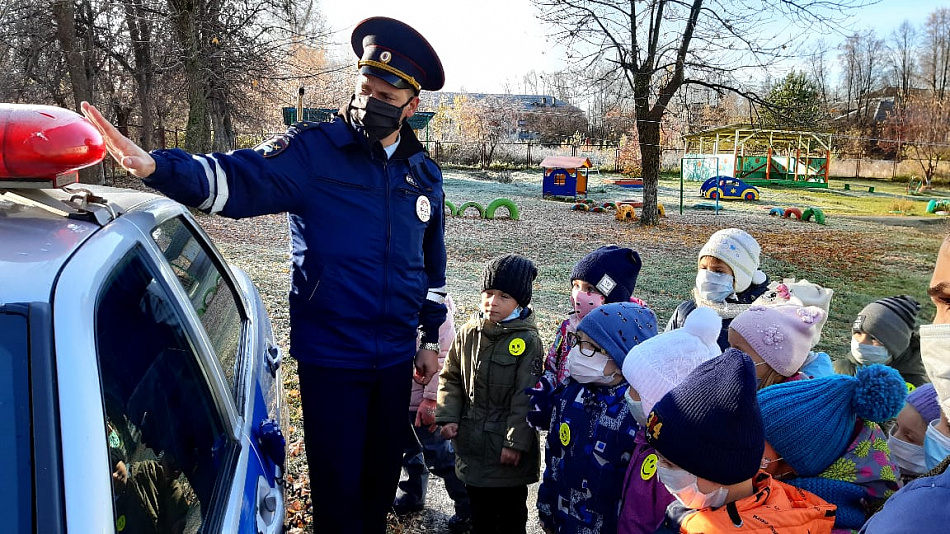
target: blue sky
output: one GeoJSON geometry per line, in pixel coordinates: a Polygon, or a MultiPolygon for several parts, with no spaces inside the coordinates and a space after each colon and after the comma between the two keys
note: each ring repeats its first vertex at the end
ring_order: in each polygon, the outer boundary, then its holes
{"type": "MultiPolygon", "coordinates": [[[[505,81],[518,82],[527,71],[556,71],[566,66],[563,51],[551,47],[543,36],[551,30],[538,21],[529,0],[324,0],[320,7],[326,18],[329,29],[335,31],[334,40],[347,44],[354,24],[369,16],[382,15],[405,21],[425,35],[440,55],[446,72],[446,90],[495,93],[504,91],[505,81]]],[[[873,28],[880,37],[886,37],[906,19],[916,26],[921,26],[928,14],[938,7],[950,7],[950,0],[883,0],[877,4],[858,10],[848,25],[855,30],[873,28]]],[[[340,45],[340,54],[352,54],[347,45],[340,45]]],[[[835,42],[836,36],[826,36],[826,41],[835,42]]]]}

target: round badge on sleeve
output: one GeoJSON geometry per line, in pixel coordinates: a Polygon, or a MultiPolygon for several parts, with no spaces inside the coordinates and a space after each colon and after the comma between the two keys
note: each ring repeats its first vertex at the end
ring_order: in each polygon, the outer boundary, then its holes
{"type": "Polygon", "coordinates": [[[431,203],[428,198],[424,195],[420,195],[416,201],[416,214],[420,221],[424,222],[428,222],[431,217],[431,203]]]}
{"type": "Polygon", "coordinates": [[[657,468],[658,457],[656,454],[650,453],[643,461],[641,465],[640,475],[643,480],[648,480],[652,478],[656,472],[657,468]]]}
{"type": "Polygon", "coordinates": [[[559,428],[559,437],[560,443],[564,446],[569,446],[571,439],[571,435],[570,426],[566,422],[562,422],[559,428]]]}
{"type": "Polygon", "coordinates": [[[525,350],[526,346],[525,341],[521,338],[515,338],[510,341],[508,348],[511,355],[516,356],[520,356],[525,350]]]}

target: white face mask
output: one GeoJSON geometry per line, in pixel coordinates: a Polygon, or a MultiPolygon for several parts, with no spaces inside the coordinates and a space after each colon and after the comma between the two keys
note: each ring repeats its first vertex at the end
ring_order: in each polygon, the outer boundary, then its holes
{"type": "Polygon", "coordinates": [[[617,371],[607,376],[604,375],[604,370],[607,364],[610,360],[603,352],[595,352],[594,355],[589,357],[581,354],[579,346],[575,346],[570,350],[567,360],[567,369],[571,377],[581,383],[607,385],[613,381],[617,373],[617,371]]]}
{"type": "Polygon", "coordinates": [[[927,472],[926,464],[924,446],[913,444],[896,437],[892,431],[888,438],[888,447],[892,456],[903,473],[918,475],[927,472]]]}
{"type": "Polygon", "coordinates": [[[511,320],[519,318],[523,310],[523,307],[519,306],[517,306],[512,312],[509,316],[502,320],[501,322],[505,322],[511,320]]]}
{"type": "Polygon", "coordinates": [[[924,449],[926,457],[925,466],[928,471],[934,468],[948,456],[950,456],[950,437],[947,437],[937,430],[936,425],[938,421],[934,420],[928,425],[925,436],[924,445],[924,449]]]}
{"type": "Polygon", "coordinates": [[[856,338],[852,337],[851,344],[851,352],[852,356],[860,365],[887,364],[891,359],[886,347],[882,346],[859,343],[856,338]]]}
{"type": "Polygon", "coordinates": [[[698,293],[701,298],[712,302],[724,302],[726,298],[734,293],[734,281],[733,276],[704,269],[700,269],[697,273],[696,280],[696,288],[698,293]]]}
{"type": "Polygon", "coordinates": [[[660,480],[671,494],[682,504],[688,508],[696,510],[707,508],[718,508],[724,505],[728,492],[723,486],[707,494],[700,491],[697,484],[697,477],[686,471],[678,468],[674,468],[658,465],[657,470],[660,480]]]}
{"type": "Polygon", "coordinates": [[[933,384],[944,414],[950,414],[950,324],[936,324],[934,325],[921,325],[919,329],[921,358],[927,373],[933,384]]]}
{"type": "Polygon", "coordinates": [[[629,394],[630,390],[629,386],[627,390],[624,394],[624,399],[626,402],[629,410],[631,414],[640,426],[642,428],[646,428],[646,424],[647,418],[643,411],[642,404],[642,400],[634,400],[629,394]]]}

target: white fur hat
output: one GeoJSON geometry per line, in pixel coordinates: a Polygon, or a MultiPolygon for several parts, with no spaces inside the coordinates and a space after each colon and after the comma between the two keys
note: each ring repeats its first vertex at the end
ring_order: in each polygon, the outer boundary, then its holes
{"type": "Polygon", "coordinates": [[[653,407],[666,393],[685,379],[690,372],[703,362],[720,355],[722,352],[718,345],[717,340],[722,328],[722,320],[714,309],[700,306],[687,316],[683,328],[668,331],[648,339],[633,347],[628,353],[623,363],[622,372],[629,384],[640,396],[644,413],[649,414],[653,407]]]}

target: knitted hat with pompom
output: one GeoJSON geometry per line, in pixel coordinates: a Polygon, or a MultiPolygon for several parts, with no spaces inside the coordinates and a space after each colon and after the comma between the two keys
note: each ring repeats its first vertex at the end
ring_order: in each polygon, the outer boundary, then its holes
{"type": "Polygon", "coordinates": [[[906,386],[899,372],[887,366],[877,364],[858,368],[856,376],[836,375],[813,379],[787,382],[764,388],[757,393],[765,427],[766,439],[799,476],[815,476],[822,472],[846,451],[854,436],[856,419],[880,423],[896,416],[902,408],[907,394],[906,386]]]}

